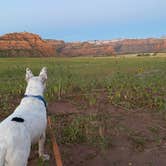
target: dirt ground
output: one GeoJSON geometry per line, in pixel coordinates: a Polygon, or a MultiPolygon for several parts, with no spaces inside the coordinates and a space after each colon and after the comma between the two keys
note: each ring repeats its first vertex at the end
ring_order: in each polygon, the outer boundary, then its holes
{"type": "MultiPolygon", "coordinates": [[[[109,104],[103,103],[101,106],[103,110],[111,114],[111,145],[109,149],[101,150],[95,147],[85,144],[61,144],[59,145],[62,156],[64,166],[128,166],[166,166],[166,123],[164,115],[161,113],[144,110],[125,110],[112,106],[109,104]]],[[[60,101],[58,102],[53,102],[49,104],[49,110],[48,114],[54,115],[61,114],[74,114],[82,112],[83,110],[78,109],[75,105],[67,101],[60,101]]],[[[49,133],[46,144],[46,151],[50,154],[51,158],[49,162],[42,163],[38,158],[37,151],[37,146],[33,147],[29,161],[28,166],[46,165],[54,166],[55,164],[52,153],[52,148],[51,144],[49,140],[49,133]]],[[[87,112],[91,110],[95,111],[97,106],[85,111],[87,112]]]]}

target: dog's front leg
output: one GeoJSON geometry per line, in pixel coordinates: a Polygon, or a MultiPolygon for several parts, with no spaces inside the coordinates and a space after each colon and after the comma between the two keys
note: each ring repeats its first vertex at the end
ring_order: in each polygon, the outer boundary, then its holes
{"type": "Polygon", "coordinates": [[[41,136],[39,140],[39,144],[38,142],[39,146],[39,157],[42,157],[44,161],[45,160],[49,160],[49,158],[50,158],[48,154],[44,154],[44,146],[46,137],[45,132],[41,135],[41,136]]]}

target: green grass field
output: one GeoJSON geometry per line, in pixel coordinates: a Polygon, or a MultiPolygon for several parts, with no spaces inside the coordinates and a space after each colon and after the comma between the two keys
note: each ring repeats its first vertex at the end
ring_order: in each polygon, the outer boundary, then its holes
{"type": "MultiPolygon", "coordinates": [[[[163,143],[165,139],[165,127],[164,129],[166,116],[165,112],[166,108],[166,57],[124,57],[109,57],[59,58],[0,58],[0,119],[4,119],[9,114],[13,111],[23,97],[26,86],[25,77],[25,71],[26,67],[30,67],[36,76],[44,65],[48,68],[48,81],[45,96],[49,104],[48,111],[52,110],[56,112],[50,114],[53,122],[53,126],[58,143],[61,147],[62,157],[67,166],[74,160],[68,156],[75,157],[75,144],[81,148],[83,145],[86,157],[76,158],[75,161],[79,166],[79,160],[86,161],[89,156],[86,150],[87,145],[93,152],[92,156],[95,160],[95,155],[102,156],[94,147],[100,148],[99,152],[106,151],[109,155],[108,149],[113,146],[112,152],[116,155],[116,149],[121,148],[121,140],[125,140],[131,147],[127,150],[134,152],[135,150],[141,152],[152,145],[148,145],[153,142],[153,146],[157,147],[163,143]],[[59,102],[61,110],[56,110],[56,107],[50,107],[50,104],[56,104],[59,102]],[[57,114],[57,111],[63,111],[64,108],[70,111],[65,114],[57,114]],[[76,114],[70,114],[71,109],[78,110],[76,114]],[[96,112],[90,111],[95,109],[96,112]],[[71,104],[72,108],[68,108],[71,104]],[[79,114],[79,110],[83,111],[79,114]],[[133,120],[135,125],[133,126],[133,120]]],[[[30,160],[30,165],[42,165],[43,163],[37,157],[33,160],[30,160]]],[[[46,145],[51,155],[51,144],[48,137],[46,145]]],[[[38,147],[34,146],[32,151],[32,155],[36,153],[38,147]]],[[[132,157],[127,155],[123,162],[132,157]]],[[[146,158],[141,162],[150,162],[146,158]]],[[[48,162],[44,165],[55,165],[48,162]]],[[[120,156],[118,150],[117,156],[120,156]]],[[[112,160],[109,162],[116,162],[112,160]]]]}
{"type": "Polygon", "coordinates": [[[110,103],[120,105],[126,108],[144,108],[149,109],[164,110],[166,107],[166,59],[165,57],[150,57],[116,58],[107,57],[99,58],[85,57],[87,58],[0,58],[0,108],[7,111],[10,107],[6,104],[9,100],[22,97],[24,93],[26,85],[25,79],[25,71],[26,67],[31,68],[34,74],[38,74],[41,68],[45,65],[48,69],[48,79],[47,90],[45,95],[48,101],[59,99],[78,94],[87,94],[87,99],[89,95],[89,102],[95,102],[95,94],[93,97],[93,92],[103,90],[107,92],[110,103]]]}

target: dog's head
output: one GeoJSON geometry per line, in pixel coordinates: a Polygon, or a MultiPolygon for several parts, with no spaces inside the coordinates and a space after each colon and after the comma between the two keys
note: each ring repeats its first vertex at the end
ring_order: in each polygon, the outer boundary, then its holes
{"type": "Polygon", "coordinates": [[[27,89],[28,93],[43,93],[46,85],[47,75],[47,68],[45,67],[43,67],[40,72],[39,76],[34,76],[32,72],[28,67],[26,70],[26,74],[25,79],[26,79],[28,86],[27,84],[27,89]]]}

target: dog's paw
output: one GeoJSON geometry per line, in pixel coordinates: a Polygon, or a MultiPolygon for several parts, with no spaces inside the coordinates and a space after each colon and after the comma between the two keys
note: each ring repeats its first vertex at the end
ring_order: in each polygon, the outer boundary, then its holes
{"type": "Polygon", "coordinates": [[[47,154],[43,154],[39,157],[41,157],[43,161],[46,161],[50,159],[50,156],[47,154]]]}

